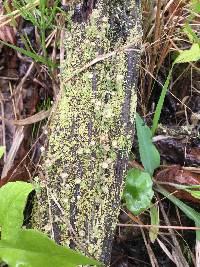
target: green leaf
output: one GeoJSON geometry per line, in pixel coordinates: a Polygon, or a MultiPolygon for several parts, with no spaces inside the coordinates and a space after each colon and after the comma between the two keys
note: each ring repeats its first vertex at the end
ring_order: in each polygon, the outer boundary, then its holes
{"type": "MultiPolygon", "coordinates": [[[[196,227],[200,227],[200,213],[199,213],[183,202],[175,197],[175,196],[168,192],[160,186],[159,186],[155,189],[166,197],[178,207],[186,214],[186,216],[195,222],[196,227]]],[[[200,242],[200,230],[197,230],[196,233],[196,237],[200,242]]]]}
{"type": "Polygon", "coordinates": [[[50,67],[54,67],[57,65],[50,60],[46,59],[46,58],[39,55],[30,51],[24,49],[8,43],[0,40],[0,44],[1,43],[15,50],[20,53],[25,55],[26,56],[31,58],[37,62],[39,62],[50,67]]]}
{"type": "Polygon", "coordinates": [[[184,190],[191,194],[191,196],[193,196],[195,198],[200,199],[200,191],[196,191],[187,189],[184,190]]]}
{"type": "Polygon", "coordinates": [[[23,223],[24,216],[23,212],[25,207],[26,201],[29,194],[34,188],[33,188],[32,184],[27,183],[23,182],[10,182],[5,185],[1,188],[0,189],[0,225],[2,228],[1,234],[1,238],[4,239],[10,238],[10,236],[15,236],[16,238],[17,232],[21,227],[23,223]]]}
{"type": "Polygon", "coordinates": [[[6,147],[4,146],[0,146],[0,160],[5,152],[6,147]]]}
{"type": "Polygon", "coordinates": [[[7,184],[0,189],[0,223],[1,227],[0,254],[0,259],[11,267],[21,266],[34,267],[42,266],[45,267],[61,267],[67,266],[71,267],[79,265],[100,265],[101,263],[86,257],[68,248],[57,245],[56,243],[45,235],[36,230],[27,230],[21,229],[23,222],[23,213],[27,198],[29,193],[34,189],[32,185],[24,182],[12,182],[7,184]]]}
{"type": "Polygon", "coordinates": [[[197,35],[193,30],[191,26],[190,27],[189,23],[187,23],[184,25],[183,32],[187,34],[188,38],[189,39],[191,43],[198,43],[196,44],[200,45],[200,40],[197,35]]]}
{"type": "Polygon", "coordinates": [[[200,4],[199,0],[192,0],[190,4],[191,11],[195,12],[196,13],[200,13],[200,4]]]}
{"type": "Polygon", "coordinates": [[[153,125],[151,131],[152,131],[152,135],[154,135],[157,129],[158,124],[160,117],[161,112],[166,94],[171,80],[173,68],[175,64],[182,63],[186,63],[199,60],[200,58],[200,49],[199,44],[196,43],[192,45],[192,47],[188,50],[180,51],[180,53],[177,57],[172,65],[172,67],[170,70],[164,85],[159,99],[158,103],[156,107],[155,114],[153,120],[153,125]]]}
{"type": "Polygon", "coordinates": [[[200,59],[200,49],[199,44],[196,43],[195,42],[189,50],[180,51],[180,55],[175,59],[174,64],[181,63],[186,63],[190,62],[197,61],[200,59]]]}
{"type": "Polygon", "coordinates": [[[58,245],[52,240],[45,235],[36,230],[30,229],[32,230],[22,230],[18,232],[18,239],[0,240],[0,256],[1,260],[9,265],[9,267],[15,267],[19,266],[30,267],[71,267],[79,265],[102,265],[102,263],[92,259],[90,259],[66,247],[60,246],[58,245]]]}
{"type": "Polygon", "coordinates": [[[138,169],[130,169],[127,174],[125,184],[124,194],[123,196],[126,202],[127,207],[134,215],[138,215],[139,214],[150,206],[152,198],[154,194],[153,190],[152,189],[152,180],[150,175],[146,172],[144,172],[138,169]]]}
{"type": "Polygon", "coordinates": [[[200,189],[200,185],[185,185],[173,183],[168,183],[169,185],[175,187],[177,189],[181,190],[185,190],[188,191],[185,189],[200,189]]]}
{"type": "Polygon", "coordinates": [[[136,114],[136,125],[137,135],[139,143],[139,148],[140,158],[145,169],[150,175],[153,175],[154,170],[160,165],[160,156],[158,151],[155,146],[152,142],[152,134],[150,129],[149,128],[143,121],[139,115],[140,114],[136,114]]]}
{"type": "Polygon", "coordinates": [[[161,111],[163,106],[165,97],[167,92],[172,75],[173,65],[169,72],[166,80],[162,89],[162,91],[157,105],[156,108],[153,120],[153,125],[151,130],[153,137],[157,129],[159,120],[160,118],[161,111]]]}
{"type": "Polygon", "coordinates": [[[149,232],[149,236],[152,243],[154,243],[157,238],[159,230],[159,227],[155,227],[153,226],[158,226],[159,224],[159,209],[158,205],[154,204],[154,205],[150,207],[150,213],[151,221],[151,225],[152,225],[149,232]]]}

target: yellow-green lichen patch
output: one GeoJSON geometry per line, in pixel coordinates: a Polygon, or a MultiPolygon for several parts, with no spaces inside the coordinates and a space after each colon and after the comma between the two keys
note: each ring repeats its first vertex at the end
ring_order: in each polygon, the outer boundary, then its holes
{"type": "MultiPolygon", "coordinates": [[[[130,26],[125,23],[123,27],[127,27],[126,40],[121,37],[113,28],[113,23],[118,20],[123,22],[121,17],[113,17],[118,7],[123,7],[122,1],[100,1],[87,23],[73,24],[70,32],[66,33],[66,58],[62,66],[63,89],[61,98],[50,125],[51,134],[49,140],[49,147],[46,153],[46,164],[43,171],[45,176],[45,187],[51,189],[46,192],[49,209],[47,213],[52,222],[50,231],[58,235],[58,241],[66,245],[70,239],[76,245],[81,242],[82,247],[97,259],[105,260],[105,240],[110,238],[114,231],[120,206],[120,199],[123,187],[122,179],[126,168],[128,154],[132,143],[133,123],[136,101],[136,96],[134,88],[135,83],[129,79],[132,74],[127,71],[131,61],[135,69],[135,60],[129,56],[130,51],[121,48],[130,42],[136,42],[137,29],[130,30],[130,26]],[[112,52],[115,48],[119,50],[113,55],[91,66],[80,73],[78,71],[98,56],[112,52]],[[69,77],[74,77],[66,83],[69,77]]],[[[135,1],[129,0],[130,9],[134,9],[135,1]]]]}

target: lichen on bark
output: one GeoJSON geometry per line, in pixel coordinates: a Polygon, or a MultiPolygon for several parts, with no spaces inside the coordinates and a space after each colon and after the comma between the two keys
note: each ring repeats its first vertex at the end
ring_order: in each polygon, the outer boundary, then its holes
{"type": "Polygon", "coordinates": [[[60,100],[51,120],[49,131],[49,143],[44,159],[41,177],[41,191],[37,198],[37,202],[33,217],[34,226],[46,232],[59,243],[81,250],[86,254],[101,260],[108,265],[109,263],[113,236],[117,221],[119,211],[124,179],[128,158],[132,143],[134,131],[134,121],[136,102],[136,86],[139,57],[141,35],[139,2],[134,0],[99,0],[86,21],[71,23],[70,30],[66,32],[65,48],[66,52],[66,57],[61,68],[61,79],[63,86],[60,100]],[[81,68],[101,55],[109,55],[86,68],[81,68]]]}

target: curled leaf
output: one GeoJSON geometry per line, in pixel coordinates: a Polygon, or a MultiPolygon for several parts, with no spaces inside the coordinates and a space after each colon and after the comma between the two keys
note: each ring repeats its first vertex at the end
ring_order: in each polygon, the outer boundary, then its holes
{"type": "Polygon", "coordinates": [[[124,196],[126,203],[127,207],[134,215],[138,215],[139,214],[150,206],[152,198],[154,194],[153,190],[152,189],[152,180],[150,175],[146,172],[144,172],[138,169],[132,169],[128,171],[125,184],[124,196]]]}

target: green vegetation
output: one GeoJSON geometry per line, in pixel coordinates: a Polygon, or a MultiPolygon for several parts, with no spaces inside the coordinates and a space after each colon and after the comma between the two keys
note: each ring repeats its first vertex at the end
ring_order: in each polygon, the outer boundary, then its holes
{"type": "Polygon", "coordinates": [[[23,266],[34,267],[42,266],[45,267],[73,267],[79,265],[101,265],[101,263],[95,260],[86,257],[77,252],[66,247],[63,247],[58,245],[44,234],[36,230],[22,228],[24,217],[24,210],[29,193],[35,189],[31,184],[23,182],[12,182],[7,184],[0,189],[0,224],[1,228],[0,251],[0,260],[12,267],[19,266],[18,263],[23,266]]]}
{"type": "Polygon", "coordinates": [[[137,215],[139,214],[147,208],[151,202],[154,193],[152,189],[152,180],[150,175],[146,172],[144,172],[138,169],[132,169],[128,171],[126,178],[124,194],[124,199],[125,197],[127,207],[133,214],[137,215]]]}
{"type": "MultiPolygon", "coordinates": [[[[179,55],[175,59],[169,72],[161,93],[155,112],[153,119],[153,124],[151,130],[142,120],[138,114],[136,117],[136,127],[139,146],[139,152],[141,161],[144,167],[145,171],[141,171],[137,169],[133,169],[129,170],[126,180],[126,184],[124,192],[124,196],[128,209],[136,215],[147,209],[151,206],[151,202],[153,195],[150,177],[153,177],[154,170],[160,166],[160,155],[156,148],[152,142],[153,135],[155,135],[163,106],[165,97],[171,80],[174,66],[177,64],[195,62],[200,59],[200,40],[191,27],[188,22],[194,18],[194,13],[200,13],[200,6],[199,1],[193,0],[195,1],[191,1],[190,14],[187,24],[186,22],[182,30],[187,34],[189,40],[192,44],[190,49],[182,51],[179,51],[179,55]],[[140,182],[137,180],[140,179],[140,182]]],[[[199,219],[200,214],[195,211],[174,196],[170,195],[162,187],[155,189],[164,195],[184,212],[188,217],[194,221],[197,226],[199,226],[199,219]]],[[[190,189],[196,189],[200,186],[188,186],[172,185],[180,189],[185,190],[193,196],[193,197],[200,198],[200,191],[192,190],[190,189]]],[[[158,216],[158,212],[150,207],[151,223],[157,225],[159,221],[158,216]]],[[[150,234],[151,239],[154,240],[156,235],[155,232],[155,227],[153,236],[150,234]]],[[[199,231],[197,231],[197,238],[199,241],[199,231]]]]}
{"type": "MultiPolygon", "coordinates": [[[[48,33],[54,29],[56,24],[55,20],[56,16],[56,13],[61,12],[59,7],[60,0],[53,1],[52,5],[46,0],[35,1],[29,0],[25,1],[13,0],[12,4],[15,11],[19,11],[21,17],[30,22],[37,28],[38,32],[39,43],[38,45],[42,49],[37,49],[38,51],[35,50],[31,44],[31,42],[26,34],[20,36],[26,49],[16,46],[17,45],[7,43],[3,41],[0,41],[2,44],[6,45],[11,48],[24,55],[31,58],[36,62],[38,62],[48,66],[50,68],[54,68],[57,66],[55,61],[54,63],[48,56],[46,39],[48,33]]],[[[11,12],[7,1],[5,1],[4,6],[7,11],[7,16],[12,18],[12,24],[16,25],[15,14],[17,13],[11,12]]]]}
{"type": "MultiPolygon", "coordinates": [[[[200,213],[196,211],[171,194],[161,187],[159,185],[157,188],[156,186],[156,191],[160,192],[162,194],[166,197],[178,207],[186,214],[186,216],[195,222],[196,227],[200,227],[200,213]]],[[[199,240],[200,242],[200,230],[196,230],[196,234],[197,240],[199,240]]]]}
{"type": "MultiPolygon", "coordinates": [[[[187,33],[188,38],[192,43],[191,48],[183,51],[179,51],[179,54],[174,61],[168,75],[163,87],[155,112],[153,120],[153,124],[151,130],[142,120],[137,113],[136,120],[136,125],[137,135],[139,146],[139,150],[140,158],[145,170],[145,172],[133,170],[133,169],[128,172],[126,180],[126,185],[124,193],[124,197],[126,201],[127,206],[134,214],[138,214],[142,211],[150,206],[152,197],[145,198],[145,201],[138,201],[143,198],[145,194],[151,196],[149,176],[153,176],[154,171],[160,164],[160,156],[155,146],[152,142],[152,138],[155,133],[157,129],[160,116],[166,94],[172,77],[173,69],[176,64],[195,62],[200,59],[200,40],[197,36],[192,30],[188,23],[186,23],[183,29],[185,33],[187,33]],[[138,182],[138,177],[141,176],[141,183],[138,182]],[[137,209],[135,204],[136,200],[138,200],[137,205],[137,209]],[[144,186],[145,182],[147,187],[144,186]],[[145,178],[146,176],[146,183],[145,178]]],[[[194,12],[199,13],[200,11],[200,6],[199,2],[195,0],[196,1],[191,1],[191,14],[188,20],[192,20],[194,12]]],[[[189,188],[182,186],[181,188],[186,191],[190,193],[193,197],[199,198],[199,191],[190,190],[189,188]]],[[[175,197],[169,199],[173,199],[174,203],[178,206],[180,206],[181,201],[178,201],[175,203],[175,197]]],[[[185,204],[183,211],[188,215],[187,210],[185,204]]],[[[195,219],[194,215],[192,218],[195,219]]]]}
{"type": "MultiPolygon", "coordinates": [[[[196,37],[192,39],[194,43],[189,50],[180,51],[180,54],[176,58],[173,63],[166,80],[158,102],[153,120],[153,125],[151,130],[142,120],[137,113],[136,120],[136,126],[139,148],[140,158],[145,170],[145,172],[135,169],[131,169],[128,173],[126,179],[126,185],[124,195],[128,209],[136,215],[149,208],[151,204],[151,200],[153,196],[152,192],[151,183],[149,177],[152,177],[155,169],[160,166],[160,158],[159,153],[156,148],[152,142],[152,138],[156,131],[160,117],[161,112],[170,81],[172,76],[173,69],[176,64],[187,63],[195,61],[196,63],[200,58],[200,47],[196,37]],[[140,182],[137,180],[140,179],[140,182]]],[[[196,226],[200,226],[199,222],[200,220],[200,214],[178,199],[170,194],[165,190],[159,186],[155,189],[161,193],[165,196],[177,206],[191,219],[195,222],[196,226]]],[[[199,198],[200,196],[200,191],[195,191],[190,189],[198,188],[200,186],[183,186],[173,185],[178,188],[186,191],[194,197],[199,198]]],[[[153,218],[152,223],[158,222],[160,220],[155,220],[156,216],[154,214],[153,218]]],[[[197,240],[200,240],[200,231],[197,231],[197,240]]],[[[188,31],[188,27],[183,28],[188,31]]],[[[151,209],[151,219],[153,214],[151,209]]]]}
{"type": "Polygon", "coordinates": [[[153,187],[152,178],[155,169],[160,166],[160,156],[155,146],[152,142],[152,135],[151,131],[148,126],[144,123],[138,113],[136,116],[136,127],[139,145],[140,158],[144,167],[145,171],[142,171],[138,169],[131,169],[128,173],[126,179],[125,185],[124,196],[128,209],[136,215],[149,208],[153,197],[153,192],[152,185],[153,187]]]}
{"type": "Polygon", "coordinates": [[[189,40],[192,44],[190,49],[181,51],[179,51],[179,55],[176,58],[172,64],[172,66],[169,72],[166,80],[163,86],[163,87],[158,103],[156,107],[155,113],[154,115],[152,128],[151,130],[153,135],[154,135],[157,129],[160,116],[166,94],[172,77],[173,69],[176,64],[185,63],[195,62],[199,60],[200,58],[200,39],[192,29],[189,23],[194,17],[195,12],[196,14],[200,13],[200,4],[198,0],[193,0],[191,1],[190,10],[190,15],[188,19],[183,28],[183,30],[187,35],[189,40]]]}
{"type": "Polygon", "coordinates": [[[152,135],[151,131],[148,126],[144,123],[138,113],[136,116],[136,128],[139,145],[139,149],[140,157],[142,163],[144,167],[146,172],[147,172],[152,176],[154,172],[155,169],[160,166],[160,156],[158,151],[152,142],[152,135]]]}
{"type": "Polygon", "coordinates": [[[156,108],[155,113],[153,120],[152,133],[154,135],[156,131],[160,117],[160,116],[164,101],[169,85],[172,75],[173,69],[175,65],[176,64],[193,62],[194,61],[198,61],[200,58],[200,47],[198,43],[194,43],[189,50],[180,51],[180,53],[173,63],[166,80],[163,87],[158,103],[156,108]]]}
{"type": "Polygon", "coordinates": [[[5,148],[6,149],[4,146],[0,146],[0,160],[5,152],[5,148]]]}

